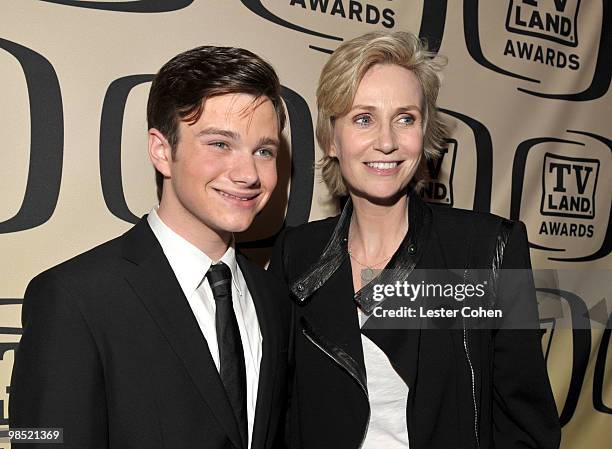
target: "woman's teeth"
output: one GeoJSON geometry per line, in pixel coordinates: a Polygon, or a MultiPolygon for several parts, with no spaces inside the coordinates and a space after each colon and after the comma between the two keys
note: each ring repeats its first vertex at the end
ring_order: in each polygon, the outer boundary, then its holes
{"type": "Polygon", "coordinates": [[[397,167],[398,163],[399,162],[368,162],[367,165],[372,168],[382,170],[391,169],[397,167]]]}

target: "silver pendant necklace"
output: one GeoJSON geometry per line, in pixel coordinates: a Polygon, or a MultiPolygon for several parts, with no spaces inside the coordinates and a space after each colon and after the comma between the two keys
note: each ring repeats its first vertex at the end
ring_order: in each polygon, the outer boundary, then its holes
{"type": "Polygon", "coordinates": [[[376,263],[369,265],[362,262],[357,259],[350,248],[348,248],[348,253],[351,258],[361,266],[365,268],[361,270],[361,276],[362,284],[365,285],[372,281],[382,270],[374,268],[390,259],[392,255],[388,256],[376,263]]]}

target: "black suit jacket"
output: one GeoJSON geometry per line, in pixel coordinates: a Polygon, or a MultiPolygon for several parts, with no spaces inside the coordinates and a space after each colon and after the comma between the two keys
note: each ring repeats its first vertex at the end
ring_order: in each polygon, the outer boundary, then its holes
{"type": "MultiPolygon", "coordinates": [[[[558,448],[560,438],[560,427],[542,353],[540,334],[538,330],[470,330],[465,333],[460,329],[360,329],[353,289],[352,274],[346,247],[347,227],[340,231],[339,216],[286,230],[277,242],[269,268],[287,282],[298,298],[294,307],[292,353],[295,357],[289,422],[291,447],[307,449],[357,449],[368,429],[369,405],[361,338],[362,332],[386,353],[395,369],[409,387],[406,416],[411,449],[465,449],[558,448]],[[334,260],[335,270],[324,284],[319,280],[326,276],[325,260],[334,260]],[[302,302],[298,295],[317,289],[302,302]],[[312,279],[304,281],[303,273],[316,273],[312,279]],[[336,236],[335,243],[329,243],[332,235],[336,236]]],[[[409,255],[416,269],[437,269],[490,268],[502,226],[508,227],[508,236],[501,269],[530,269],[529,251],[524,224],[491,215],[424,204],[414,195],[410,200],[410,230],[398,251],[409,255]]],[[[524,297],[511,288],[502,288],[497,301],[505,311],[522,311],[537,316],[535,294],[532,279],[524,297]]]]}
{"type": "MultiPolygon", "coordinates": [[[[31,281],[25,295],[22,312],[23,335],[16,354],[10,393],[9,414],[11,427],[63,427],[64,447],[83,449],[90,448],[177,448],[243,448],[237,425],[207,344],[175,276],[146,220],[142,220],[123,235],[41,274],[31,281]]],[[[282,284],[238,253],[237,258],[255,305],[263,341],[252,448],[269,448],[274,445],[285,397],[287,346],[287,320],[284,316],[286,291],[282,284]]]]}

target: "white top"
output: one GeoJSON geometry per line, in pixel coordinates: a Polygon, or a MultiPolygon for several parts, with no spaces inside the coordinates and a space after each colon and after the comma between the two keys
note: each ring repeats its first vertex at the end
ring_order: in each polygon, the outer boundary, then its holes
{"type": "MultiPolygon", "coordinates": [[[[167,259],[191,308],[207,344],[218,371],[220,363],[215,321],[216,304],[208,281],[205,276],[213,261],[202,251],[169,228],[161,219],[155,207],[148,215],[147,220],[167,259]]],[[[250,447],[256,406],[260,365],[262,353],[262,338],[254,304],[245,280],[236,260],[235,248],[232,243],[220,260],[230,268],[232,276],[232,301],[240,333],[244,354],[246,370],[248,441],[250,447]]]]}
{"type": "MultiPolygon", "coordinates": [[[[404,449],[409,448],[406,414],[406,410],[409,388],[392,366],[386,354],[374,343],[362,333],[361,337],[367,378],[367,388],[369,396],[370,411],[370,419],[362,449],[404,449]]],[[[367,317],[358,309],[360,321],[362,328],[367,317]]]]}

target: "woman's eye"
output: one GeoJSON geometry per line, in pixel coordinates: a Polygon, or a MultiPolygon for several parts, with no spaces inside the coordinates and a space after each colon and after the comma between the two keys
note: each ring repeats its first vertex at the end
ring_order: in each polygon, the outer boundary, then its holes
{"type": "Polygon", "coordinates": [[[404,115],[406,116],[401,116],[399,120],[400,122],[401,123],[405,125],[410,125],[414,123],[415,121],[414,117],[409,115],[404,115]]]}
{"type": "Polygon", "coordinates": [[[367,125],[371,123],[372,121],[371,117],[367,115],[362,115],[355,118],[355,123],[359,125],[367,125]]]}

